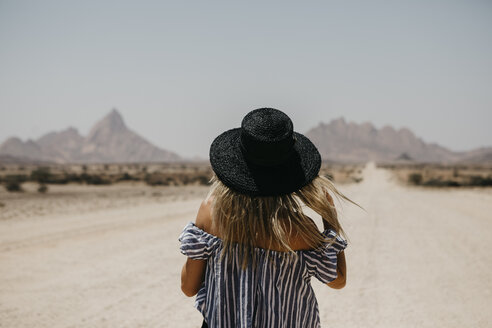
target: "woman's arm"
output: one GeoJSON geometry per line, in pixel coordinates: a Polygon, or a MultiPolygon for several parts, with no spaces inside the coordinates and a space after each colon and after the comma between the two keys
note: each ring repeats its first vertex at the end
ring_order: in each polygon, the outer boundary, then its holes
{"type": "MultiPolygon", "coordinates": [[[[182,269],[181,274],[181,288],[184,294],[190,297],[196,295],[204,280],[206,265],[206,260],[196,260],[188,258],[182,269]]],[[[204,200],[199,209],[196,220],[196,226],[205,231],[210,230],[211,218],[211,200],[204,200]]]]}
{"type": "Polygon", "coordinates": [[[337,254],[337,278],[331,282],[327,283],[328,286],[335,289],[340,289],[346,286],[346,265],[344,251],[342,251],[337,254]]]}
{"type": "Polygon", "coordinates": [[[204,279],[206,260],[195,260],[188,258],[182,269],[181,274],[181,289],[186,296],[191,297],[196,295],[202,284],[204,279]]]}

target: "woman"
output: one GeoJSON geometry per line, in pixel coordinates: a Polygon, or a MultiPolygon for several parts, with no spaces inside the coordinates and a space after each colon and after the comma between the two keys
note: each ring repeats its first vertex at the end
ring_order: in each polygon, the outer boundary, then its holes
{"type": "Polygon", "coordinates": [[[242,120],[241,127],[229,130],[218,136],[213,142],[210,149],[210,161],[214,172],[213,183],[208,198],[201,204],[195,223],[188,222],[179,238],[181,252],[188,257],[181,274],[181,287],[186,296],[197,296],[195,306],[204,316],[203,327],[319,327],[320,322],[317,302],[309,280],[313,276],[334,289],[344,288],[346,281],[346,268],[344,250],[348,243],[340,235],[345,235],[339,222],[330,191],[335,195],[354,203],[338,191],[328,179],[319,175],[321,160],[319,152],[308,138],[294,131],[292,121],[284,112],[270,108],[261,108],[249,112],[242,120]],[[323,217],[324,231],[320,232],[314,222],[301,210],[305,204],[323,217]]]}

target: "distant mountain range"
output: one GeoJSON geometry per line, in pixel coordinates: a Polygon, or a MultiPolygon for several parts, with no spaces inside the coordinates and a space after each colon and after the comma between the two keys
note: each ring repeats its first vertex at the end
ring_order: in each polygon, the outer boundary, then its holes
{"type": "Polygon", "coordinates": [[[407,128],[396,130],[390,126],[385,126],[380,129],[375,128],[370,122],[359,124],[353,122],[349,123],[342,117],[332,120],[329,124],[321,123],[317,126],[309,130],[306,134],[318,148],[324,160],[338,162],[365,162],[370,160],[379,161],[392,161],[441,162],[445,163],[458,162],[476,163],[487,162],[492,162],[492,147],[485,147],[457,153],[435,143],[426,143],[407,128]]]}
{"type": "MultiPolygon", "coordinates": [[[[59,132],[50,132],[35,140],[23,141],[16,137],[11,137],[0,145],[0,162],[9,163],[44,163],[48,162],[65,163],[100,163],[168,162],[185,161],[178,154],[158,148],[128,128],[119,112],[114,109],[93,126],[87,137],[81,136],[75,128],[71,127],[59,132]]],[[[324,160],[334,162],[365,162],[370,160],[377,161],[407,162],[480,163],[492,163],[492,147],[485,147],[457,153],[435,143],[426,143],[407,128],[396,130],[388,125],[378,130],[370,123],[357,124],[352,122],[348,123],[342,117],[327,123],[321,123],[305,133],[318,148],[324,160]]]]}
{"type": "Polygon", "coordinates": [[[180,156],[172,152],[158,148],[128,128],[124,122],[123,118],[118,110],[114,109],[92,127],[87,137],[82,137],[75,128],[71,127],[59,132],[50,132],[35,140],[30,139],[24,142],[16,137],[11,137],[0,145],[0,159],[7,157],[7,162],[12,162],[12,157],[17,158],[20,162],[33,161],[47,161],[59,163],[88,163],[121,162],[129,163],[136,162],[172,162],[181,160],[180,156]]]}

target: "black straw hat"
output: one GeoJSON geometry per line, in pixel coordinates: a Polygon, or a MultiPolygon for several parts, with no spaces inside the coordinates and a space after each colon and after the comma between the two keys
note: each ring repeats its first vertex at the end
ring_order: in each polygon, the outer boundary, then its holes
{"type": "Polygon", "coordinates": [[[318,175],[321,164],[321,157],[317,149],[311,141],[303,135],[294,131],[292,121],[286,114],[279,110],[271,108],[259,108],[248,113],[242,120],[241,127],[229,130],[219,135],[212,143],[210,149],[210,162],[213,170],[222,183],[237,192],[253,196],[276,196],[291,193],[300,189],[309,183],[318,175]]]}

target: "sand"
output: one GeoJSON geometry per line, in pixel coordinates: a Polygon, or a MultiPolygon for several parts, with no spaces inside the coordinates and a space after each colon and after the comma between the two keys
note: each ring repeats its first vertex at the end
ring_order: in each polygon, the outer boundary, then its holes
{"type": "MultiPolygon", "coordinates": [[[[179,253],[177,237],[186,223],[193,220],[206,188],[191,188],[159,189],[141,186],[96,186],[88,192],[76,187],[70,192],[55,188],[50,190],[53,195],[10,195],[3,191],[0,195],[0,260],[0,327],[200,327],[201,315],[193,308],[194,298],[188,298],[180,292],[180,269],[186,258],[179,253]]],[[[397,183],[388,172],[369,163],[363,171],[363,181],[357,184],[341,185],[340,190],[365,208],[367,212],[347,203],[339,204],[340,217],[349,237],[349,245],[346,251],[348,270],[347,286],[340,290],[333,290],[313,280],[319,303],[322,327],[489,327],[492,322],[492,283],[490,277],[492,270],[492,239],[489,235],[492,227],[492,193],[490,189],[426,189],[404,186],[397,183]]]]}

